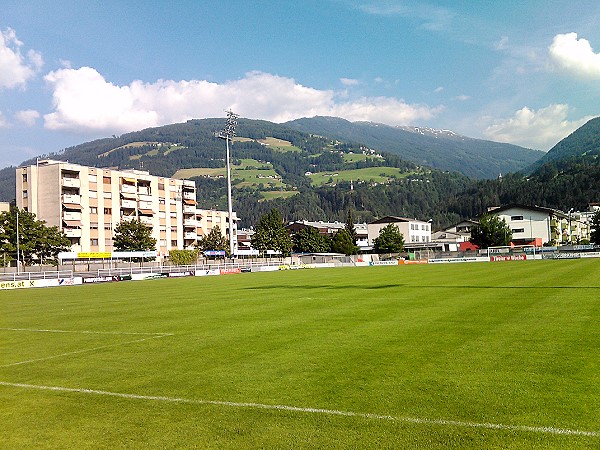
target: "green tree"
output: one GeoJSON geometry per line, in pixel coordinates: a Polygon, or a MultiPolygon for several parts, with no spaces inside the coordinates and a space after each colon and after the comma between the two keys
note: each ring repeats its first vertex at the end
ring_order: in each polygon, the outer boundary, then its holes
{"type": "Polygon", "coordinates": [[[252,247],[257,250],[264,252],[268,250],[280,251],[283,256],[289,256],[293,247],[292,240],[283,223],[280,212],[276,209],[272,209],[270,212],[262,216],[255,228],[255,232],[251,239],[252,247]]]}
{"type": "Polygon", "coordinates": [[[115,233],[113,241],[114,248],[119,251],[150,251],[156,249],[156,239],[152,238],[151,233],[151,228],[148,227],[138,219],[133,220],[126,220],[119,223],[115,228],[115,233]]]}
{"type": "Polygon", "coordinates": [[[481,248],[487,248],[493,246],[504,246],[509,245],[512,239],[512,232],[506,221],[493,214],[484,214],[480,219],[478,224],[471,228],[471,235],[470,242],[481,248]]]}
{"type": "Polygon", "coordinates": [[[380,230],[378,237],[374,239],[374,249],[376,253],[400,253],[404,248],[404,238],[398,227],[394,223],[390,223],[385,227],[380,230]]]}
{"type": "Polygon", "coordinates": [[[222,234],[219,226],[215,226],[208,234],[200,239],[197,244],[198,249],[202,251],[217,250],[224,250],[229,257],[229,240],[224,236],[222,234]]]}
{"type": "Polygon", "coordinates": [[[325,253],[331,251],[331,239],[327,236],[322,235],[315,227],[307,226],[293,235],[292,239],[293,241],[293,248],[295,252],[306,253],[325,253]]]}
{"type": "Polygon", "coordinates": [[[352,239],[353,244],[356,246],[358,239],[358,234],[355,228],[354,220],[352,211],[350,208],[348,211],[346,223],[344,228],[350,235],[352,239]]]}
{"type": "Polygon", "coordinates": [[[19,246],[19,259],[24,265],[41,264],[57,264],[57,256],[59,252],[70,250],[71,242],[56,226],[48,227],[45,221],[37,220],[35,214],[13,207],[9,211],[0,213],[0,251],[5,252],[12,260],[17,258],[17,216],[18,214],[19,246]]]}
{"type": "Polygon", "coordinates": [[[332,240],[332,251],[338,253],[342,253],[346,255],[351,255],[357,253],[357,247],[353,242],[352,237],[346,229],[342,228],[336,232],[332,240]]]}
{"type": "Polygon", "coordinates": [[[599,245],[600,243],[600,210],[594,214],[591,224],[591,235],[590,239],[593,244],[599,245]]]}
{"type": "Polygon", "coordinates": [[[171,264],[181,266],[193,265],[197,262],[199,251],[197,250],[184,250],[174,249],[169,251],[169,259],[171,264]]]}

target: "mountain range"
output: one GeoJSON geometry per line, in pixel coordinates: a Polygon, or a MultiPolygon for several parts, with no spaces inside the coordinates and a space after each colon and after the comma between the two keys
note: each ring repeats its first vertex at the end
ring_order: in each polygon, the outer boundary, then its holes
{"type": "Polygon", "coordinates": [[[359,142],[365,145],[399,155],[403,159],[442,170],[455,171],[475,179],[487,179],[497,177],[501,174],[518,171],[532,164],[544,156],[544,152],[524,148],[515,145],[465,137],[446,130],[438,130],[421,127],[395,127],[369,122],[350,122],[344,119],[332,117],[315,117],[295,120],[284,125],[306,133],[317,134],[344,141],[359,142]]]}
{"type": "MultiPolygon", "coordinates": [[[[265,121],[240,119],[232,151],[235,208],[245,227],[255,224],[259,217],[272,208],[278,208],[286,220],[345,220],[348,209],[354,209],[356,221],[367,221],[387,214],[430,219],[438,227],[481,214],[490,206],[516,202],[568,210],[570,208],[585,209],[588,203],[600,200],[600,172],[599,153],[600,119],[593,119],[558,144],[546,154],[516,146],[469,138],[445,130],[411,127],[398,127],[326,117],[317,117],[276,124],[265,121]]],[[[194,179],[199,207],[226,209],[226,188],[222,175],[224,168],[224,142],[215,136],[223,126],[223,119],[202,119],[148,129],[84,143],[52,154],[42,156],[89,166],[147,170],[154,175],[194,179]]],[[[15,168],[0,169],[0,200],[9,201],[15,197],[15,168]]],[[[23,164],[36,164],[34,158],[23,164]]]]}

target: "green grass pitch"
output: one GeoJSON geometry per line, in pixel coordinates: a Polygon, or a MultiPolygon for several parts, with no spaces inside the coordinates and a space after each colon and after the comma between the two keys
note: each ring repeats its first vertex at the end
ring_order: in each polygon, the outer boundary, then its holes
{"type": "Polygon", "coordinates": [[[93,285],[0,292],[0,448],[458,448],[600,448],[600,260],[582,260],[304,270],[93,285]]]}

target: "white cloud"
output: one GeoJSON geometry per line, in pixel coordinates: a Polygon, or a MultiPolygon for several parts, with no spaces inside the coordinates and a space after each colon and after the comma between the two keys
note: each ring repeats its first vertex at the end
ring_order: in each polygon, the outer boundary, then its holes
{"type": "Polygon", "coordinates": [[[356,79],[345,78],[340,78],[340,82],[345,86],[355,86],[361,83],[356,79]]]}
{"type": "Polygon", "coordinates": [[[0,128],[8,128],[10,125],[7,121],[2,112],[0,110],[0,128]]]}
{"type": "Polygon", "coordinates": [[[317,115],[332,115],[354,120],[369,120],[394,125],[409,124],[416,120],[429,119],[441,111],[441,107],[431,108],[426,105],[408,104],[399,99],[384,97],[345,99],[346,91],[319,90],[301,85],[293,79],[260,72],[248,72],[244,78],[220,84],[201,80],[182,81],[162,80],[151,83],[136,81],[124,86],[119,86],[109,82],[93,68],[83,67],[79,69],[64,68],[49,73],[45,78],[53,90],[54,111],[44,116],[46,129],[63,130],[85,133],[95,132],[118,133],[198,118],[223,116],[225,109],[231,108],[243,117],[283,122],[301,117],[309,117],[317,115]]]}
{"type": "Polygon", "coordinates": [[[455,16],[454,12],[447,8],[429,4],[422,1],[407,1],[371,0],[371,1],[357,5],[358,9],[366,14],[382,16],[395,16],[411,18],[416,18],[422,22],[421,28],[431,31],[442,31],[447,30],[451,27],[451,23],[455,16]]]}
{"type": "Polygon", "coordinates": [[[588,40],[581,38],[579,40],[576,33],[568,33],[566,34],[559,34],[555,36],[552,43],[549,48],[549,54],[552,61],[560,68],[568,72],[581,77],[600,78],[600,54],[594,52],[588,40]]]}
{"type": "Polygon", "coordinates": [[[462,94],[455,97],[453,98],[456,100],[462,101],[466,101],[471,99],[471,96],[469,96],[465,94],[462,94]]]}
{"type": "Polygon", "coordinates": [[[515,112],[513,117],[496,121],[485,130],[484,134],[490,139],[501,142],[508,142],[526,147],[547,150],[593,117],[589,116],[576,120],[571,121],[567,120],[569,106],[564,104],[554,104],[536,111],[526,107],[515,112]]]}
{"type": "Polygon", "coordinates": [[[442,86],[437,86],[439,87],[435,88],[433,92],[435,93],[439,93],[443,91],[444,91],[444,87],[442,86]]]}
{"type": "Polygon", "coordinates": [[[509,38],[506,36],[502,36],[499,41],[495,42],[493,45],[495,50],[500,51],[505,50],[508,48],[509,38]]]}
{"type": "Polygon", "coordinates": [[[35,110],[22,110],[15,113],[15,118],[20,122],[30,127],[35,125],[36,120],[40,117],[40,113],[35,110]]]}
{"type": "Polygon", "coordinates": [[[0,89],[5,88],[13,88],[26,85],[24,84],[35,75],[43,65],[43,60],[41,54],[32,50],[28,50],[26,59],[21,53],[21,49],[23,42],[19,41],[14,30],[9,28],[0,32],[0,89]]]}

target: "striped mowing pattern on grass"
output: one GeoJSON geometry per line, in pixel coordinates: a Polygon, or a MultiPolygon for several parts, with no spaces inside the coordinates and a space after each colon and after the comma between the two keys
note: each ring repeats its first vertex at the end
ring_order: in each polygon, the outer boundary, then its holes
{"type": "Polygon", "coordinates": [[[519,449],[524,448],[597,448],[599,443],[600,403],[600,284],[598,260],[509,262],[494,264],[407,266],[306,270],[76,286],[0,293],[0,364],[29,363],[0,367],[0,414],[0,448],[393,448],[519,449]]]}

